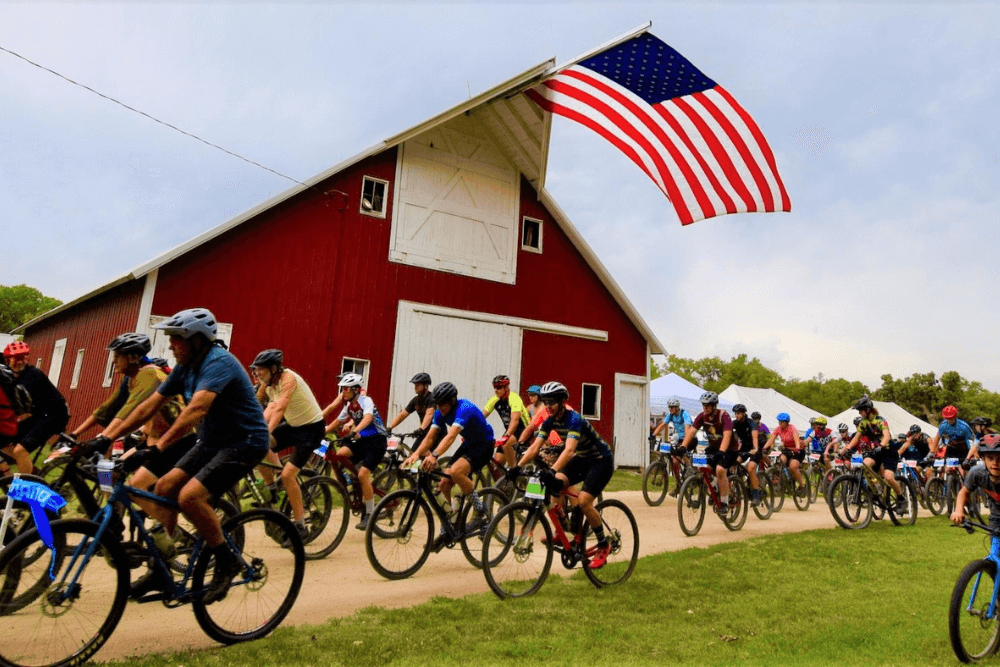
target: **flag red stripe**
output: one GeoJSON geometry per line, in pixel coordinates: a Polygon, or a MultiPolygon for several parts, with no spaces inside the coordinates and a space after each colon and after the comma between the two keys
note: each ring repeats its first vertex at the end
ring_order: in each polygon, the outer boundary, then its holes
{"type": "Polygon", "coordinates": [[[715,118],[736,148],[750,172],[763,201],[763,207],[765,211],[772,211],[776,209],[770,187],[759,165],[753,157],[742,137],[723,112],[702,92],[692,94],[692,97],[699,100],[707,111],[715,118]]]}
{"type": "MultiPolygon", "coordinates": [[[[673,141],[654,120],[649,113],[650,106],[646,104],[643,108],[611,86],[600,80],[589,76],[585,72],[574,70],[562,71],[561,76],[577,79],[601,91],[619,103],[635,115],[660,142],[669,154],[670,158],[680,170],[687,184],[699,205],[704,218],[711,217],[717,214],[715,206],[710,200],[697,176],[687,160],[683,157],[673,141]]],[[[619,116],[624,124],[629,122],[619,116]]],[[[697,151],[691,151],[697,157],[697,151]]],[[[702,163],[703,168],[708,167],[702,163]]]]}
{"type": "Polygon", "coordinates": [[[776,161],[768,143],[757,125],[750,115],[744,110],[730,93],[718,84],[715,89],[729,104],[742,119],[753,135],[770,169],[777,184],[782,197],[781,210],[788,212],[791,210],[790,200],[776,166],[776,161]]]}

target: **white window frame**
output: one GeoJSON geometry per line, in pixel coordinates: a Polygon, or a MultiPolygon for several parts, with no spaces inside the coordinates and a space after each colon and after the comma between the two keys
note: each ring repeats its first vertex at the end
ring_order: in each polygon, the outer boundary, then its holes
{"type": "Polygon", "coordinates": [[[359,213],[364,215],[381,219],[386,219],[386,214],[389,190],[389,181],[365,175],[362,182],[361,197],[359,204],[359,213]],[[380,211],[376,210],[367,211],[363,206],[364,196],[367,182],[371,182],[376,184],[380,184],[384,187],[384,191],[382,199],[382,207],[380,211]]]}
{"type": "Polygon", "coordinates": [[[50,361],[50,368],[48,374],[49,380],[54,386],[58,386],[59,381],[64,360],[65,350],[67,346],[67,338],[62,338],[55,341],[53,352],[53,356],[50,361]]]}
{"type": "Polygon", "coordinates": [[[110,387],[112,384],[114,372],[114,351],[109,351],[107,362],[102,383],[102,387],[110,387]]]}
{"type": "Polygon", "coordinates": [[[75,363],[70,386],[71,391],[77,389],[81,372],[83,360],[85,352],[85,348],[78,349],[75,363]]]}
{"type": "Polygon", "coordinates": [[[367,388],[370,365],[370,360],[358,358],[348,357],[342,357],[341,368],[343,373],[344,364],[347,360],[355,363],[360,362],[364,364],[364,369],[361,374],[363,379],[363,388],[367,388]]]}
{"type": "Polygon", "coordinates": [[[521,250],[538,254],[542,254],[543,250],[542,251],[544,221],[539,219],[528,216],[523,216],[521,230],[521,250]],[[537,248],[524,244],[524,237],[525,227],[528,220],[538,224],[538,244],[537,248]]]}
{"type": "Polygon", "coordinates": [[[600,417],[601,403],[602,387],[600,384],[588,383],[582,383],[581,391],[580,412],[583,417],[592,421],[599,421],[600,417]],[[596,414],[584,414],[584,407],[585,401],[584,399],[585,389],[588,387],[596,387],[597,390],[595,404],[596,414]]]}
{"type": "Polygon", "coordinates": [[[39,357],[36,362],[35,367],[41,369],[42,364],[43,362],[43,358],[39,357]]]}

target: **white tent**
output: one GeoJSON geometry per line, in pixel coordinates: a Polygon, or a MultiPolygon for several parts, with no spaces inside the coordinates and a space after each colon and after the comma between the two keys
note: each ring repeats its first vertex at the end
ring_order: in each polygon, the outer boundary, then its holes
{"type": "Polygon", "coordinates": [[[803,433],[810,428],[809,420],[816,417],[826,416],[785,396],[773,389],[751,388],[732,385],[720,394],[720,398],[735,403],[742,403],[747,407],[748,413],[760,412],[764,423],[772,430],[777,426],[776,415],[783,412],[788,413],[791,419],[791,424],[803,433]]]}
{"type": "MultiPolygon", "coordinates": [[[[893,439],[899,432],[906,432],[912,424],[918,424],[924,433],[932,437],[937,434],[937,428],[911,414],[897,404],[889,402],[872,401],[881,416],[887,420],[893,439]]],[[[836,424],[843,422],[851,426],[852,433],[854,431],[853,420],[858,416],[858,412],[852,408],[848,409],[831,418],[832,428],[836,428],[836,424]]]]}
{"type": "MultiPolygon", "coordinates": [[[[699,399],[706,390],[674,373],[671,373],[651,381],[649,385],[650,395],[650,411],[653,416],[660,417],[666,413],[668,400],[675,397],[680,400],[681,408],[688,411],[692,418],[703,410],[699,399]]],[[[719,407],[731,411],[733,404],[720,397],[719,407]]]]}

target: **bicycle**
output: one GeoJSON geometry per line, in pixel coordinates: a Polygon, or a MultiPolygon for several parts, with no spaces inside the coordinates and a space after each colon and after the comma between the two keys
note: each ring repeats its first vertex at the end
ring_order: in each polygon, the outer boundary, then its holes
{"type": "Polygon", "coordinates": [[[810,503],[816,503],[821,492],[826,496],[825,477],[826,470],[822,460],[823,456],[821,452],[809,451],[806,456],[808,463],[802,466],[801,473],[808,483],[810,503]]]}
{"type": "Polygon", "coordinates": [[[130,559],[112,527],[116,507],[122,507],[130,517],[151,564],[168,583],[163,592],[152,592],[138,602],[160,601],[169,608],[191,604],[198,623],[210,638],[228,645],[265,636],[281,623],[294,603],[302,583],[305,558],[302,542],[292,522],[278,512],[258,508],[231,518],[222,525],[224,538],[238,559],[241,569],[230,584],[227,595],[210,605],[202,599],[214,568],[214,558],[199,536],[178,582],[171,567],[161,556],[132,501],[134,496],[177,511],[176,502],[124,484],[120,462],[101,460],[98,470],[101,491],[110,492],[110,500],[94,519],[65,519],[39,526],[18,536],[0,556],[0,616],[14,641],[0,642],[0,664],[21,666],[76,665],[88,660],[110,637],[122,616],[129,593],[130,559]],[[51,554],[49,558],[29,558],[40,547],[51,554]],[[29,598],[17,611],[10,606],[10,600],[29,598]]]}
{"type": "MultiPolygon", "coordinates": [[[[595,569],[590,566],[597,549],[596,542],[588,543],[593,536],[591,526],[579,510],[579,526],[571,526],[562,503],[553,503],[536,475],[527,478],[524,499],[506,506],[498,512],[487,528],[482,547],[481,559],[485,578],[492,591],[502,599],[529,596],[538,591],[549,574],[555,552],[559,552],[563,566],[569,570],[580,563],[587,578],[598,588],[623,583],[631,576],[638,558],[639,538],[636,520],[626,505],[617,499],[602,500],[594,506],[600,515],[610,552],[604,565],[595,569]]],[[[564,499],[578,497],[577,493],[565,489],[562,494],[564,499]]]]}
{"type": "Polygon", "coordinates": [[[804,488],[799,488],[787,464],[781,463],[780,457],[784,452],[772,451],[768,454],[772,462],[765,472],[771,482],[774,489],[774,504],[773,511],[777,512],[782,509],[786,495],[791,497],[796,508],[800,511],[807,511],[811,503],[810,480],[800,469],[804,488]]]}
{"type": "MultiPolygon", "coordinates": [[[[758,488],[761,494],[759,502],[755,505],[751,502],[750,506],[759,520],[767,520],[772,516],[775,492],[771,481],[759,464],[755,473],[757,478],[758,488]]],[[[750,479],[750,473],[746,466],[749,459],[743,461],[739,461],[730,471],[738,476],[743,484],[743,488],[748,494],[752,493],[752,485],[750,479]]]]}
{"type": "Polygon", "coordinates": [[[905,501],[905,508],[902,513],[896,513],[895,500],[898,496],[889,483],[879,474],[864,463],[864,455],[858,454],[852,456],[852,471],[840,476],[833,482],[828,499],[828,505],[832,515],[840,526],[846,529],[862,529],[868,526],[876,510],[886,513],[894,525],[914,525],[917,515],[916,489],[907,480],[898,480],[905,501]]]}
{"type": "Polygon", "coordinates": [[[439,468],[427,473],[421,467],[421,461],[417,461],[408,472],[415,477],[415,487],[396,490],[384,496],[376,506],[365,530],[365,546],[369,562],[378,574],[392,580],[410,577],[420,569],[432,551],[436,553],[459,544],[466,559],[475,567],[480,568],[481,540],[487,525],[499,508],[507,504],[508,499],[496,488],[483,488],[478,494],[486,508],[484,516],[474,515],[473,506],[466,496],[461,496],[453,519],[449,517],[448,508],[432,486],[432,482],[441,480],[446,476],[439,468]],[[434,515],[442,527],[442,531],[434,538],[434,515]]]}
{"type": "MultiPolygon", "coordinates": [[[[651,461],[644,473],[642,481],[642,491],[645,502],[650,506],[659,506],[668,494],[671,475],[677,480],[683,480],[689,473],[687,461],[684,457],[686,452],[680,447],[675,448],[670,442],[661,442],[656,452],[657,460],[651,461]]],[[[680,487],[680,481],[676,486],[680,487]]]]}
{"type": "Polygon", "coordinates": [[[957,527],[963,528],[971,535],[978,529],[990,535],[989,553],[984,558],[970,562],[959,575],[954,588],[949,606],[948,625],[951,644],[957,658],[964,663],[975,662],[994,654],[1000,645],[1000,621],[998,617],[997,601],[1000,590],[1000,579],[997,574],[1000,563],[1000,531],[982,523],[967,520],[957,527]]]}
{"type": "Polygon", "coordinates": [[[730,487],[729,502],[724,513],[718,513],[723,507],[718,487],[714,465],[709,466],[707,454],[693,454],[692,459],[692,466],[694,473],[682,482],[678,496],[677,510],[680,526],[685,535],[694,536],[699,532],[703,523],[709,499],[724,524],[730,531],[736,531],[742,528],[746,520],[749,501],[747,491],[738,475],[732,474],[727,475],[730,487]]]}

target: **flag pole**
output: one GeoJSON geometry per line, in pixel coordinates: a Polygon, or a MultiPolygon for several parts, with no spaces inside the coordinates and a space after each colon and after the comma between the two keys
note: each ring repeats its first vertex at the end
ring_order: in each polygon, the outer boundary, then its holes
{"type": "Polygon", "coordinates": [[[648,22],[634,29],[608,41],[576,57],[565,63],[554,67],[542,75],[542,80],[549,78],[570,67],[588,58],[640,35],[646,32],[651,28],[652,22],[648,22]]]}

